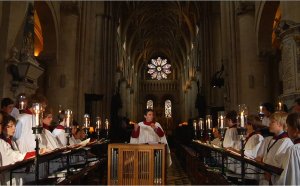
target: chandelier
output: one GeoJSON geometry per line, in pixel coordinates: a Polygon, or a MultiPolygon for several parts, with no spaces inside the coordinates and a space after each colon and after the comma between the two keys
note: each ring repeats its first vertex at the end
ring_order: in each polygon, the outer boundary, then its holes
{"type": "Polygon", "coordinates": [[[161,57],[156,58],[158,59],[151,59],[151,64],[148,64],[148,68],[149,68],[148,72],[151,76],[152,79],[156,79],[159,80],[163,79],[167,79],[167,74],[170,74],[171,72],[170,68],[171,66],[171,65],[167,63],[167,59],[161,59],[161,57]]]}

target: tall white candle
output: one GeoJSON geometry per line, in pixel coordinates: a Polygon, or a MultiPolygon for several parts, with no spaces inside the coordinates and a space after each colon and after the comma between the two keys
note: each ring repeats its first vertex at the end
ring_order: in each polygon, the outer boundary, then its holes
{"type": "Polygon", "coordinates": [[[96,124],[98,129],[102,128],[101,127],[101,119],[102,118],[98,117],[97,118],[96,124]]]}
{"type": "Polygon", "coordinates": [[[198,123],[198,126],[201,131],[203,128],[203,121],[201,117],[198,123]]]}
{"type": "Polygon", "coordinates": [[[262,110],[263,106],[260,106],[259,108],[259,112],[262,113],[262,110]]]}
{"type": "Polygon", "coordinates": [[[33,106],[34,116],[35,118],[35,122],[33,126],[36,127],[40,125],[39,119],[40,115],[41,107],[40,109],[40,104],[38,103],[34,103],[33,106]]]}
{"type": "Polygon", "coordinates": [[[245,126],[244,113],[242,110],[241,114],[240,118],[241,116],[241,127],[244,127],[245,126]]]}
{"type": "Polygon", "coordinates": [[[105,121],[105,125],[107,130],[109,129],[109,123],[107,118],[105,121]]]}
{"type": "Polygon", "coordinates": [[[68,109],[67,111],[66,109],[66,126],[69,127],[70,127],[71,119],[72,111],[68,109]]]}
{"type": "Polygon", "coordinates": [[[279,108],[278,108],[280,112],[282,109],[282,104],[283,103],[279,102],[279,108]]]}
{"type": "Polygon", "coordinates": [[[222,115],[220,117],[220,128],[224,128],[224,119],[222,115]]]}
{"type": "Polygon", "coordinates": [[[194,130],[196,130],[197,124],[195,119],[193,122],[193,126],[194,130]]]}
{"type": "Polygon", "coordinates": [[[84,124],[85,128],[89,128],[89,114],[85,114],[84,117],[84,124]]]}

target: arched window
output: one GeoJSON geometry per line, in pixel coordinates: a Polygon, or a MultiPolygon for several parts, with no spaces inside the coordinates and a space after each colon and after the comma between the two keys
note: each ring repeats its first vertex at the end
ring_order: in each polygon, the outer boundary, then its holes
{"type": "Polygon", "coordinates": [[[148,100],[146,106],[147,109],[153,109],[153,101],[152,100],[148,100]]]}
{"type": "Polygon", "coordinates": [[[172,116],[172,105],[170,100],[166,100],[165,103],[165,117],[167,118],[171,118],[172,116]]]}

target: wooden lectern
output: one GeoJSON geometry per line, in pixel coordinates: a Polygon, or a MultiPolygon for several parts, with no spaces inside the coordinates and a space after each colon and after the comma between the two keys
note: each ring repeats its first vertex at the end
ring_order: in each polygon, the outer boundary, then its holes
{"type": "Polygon", "coordinates": [[[166,144],[108,144],[108,185],[166,185],[166,144]]]}

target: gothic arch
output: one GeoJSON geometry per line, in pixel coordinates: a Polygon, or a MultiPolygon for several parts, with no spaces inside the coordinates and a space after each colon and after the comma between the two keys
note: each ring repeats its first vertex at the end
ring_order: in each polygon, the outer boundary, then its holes
{"type": "Polygon", "coordinates": [[[268,51],[272,51],[272,36],[274,19],[277,11],[279,7],[280,3],[275,1],[269,1],[271,2],[263,1],[265,2],[260,2],[256,19],[256,31],[258,43],[258,54],[263,54],[268,51]]]}

